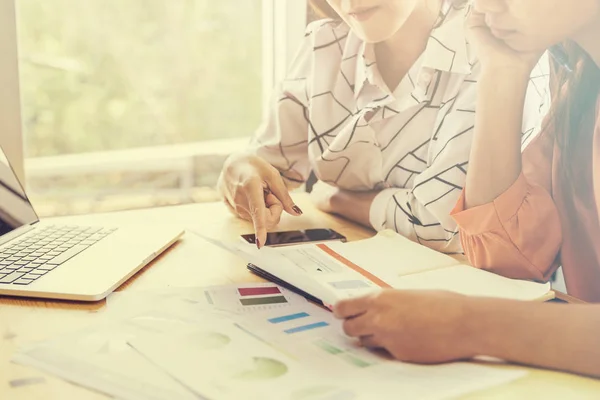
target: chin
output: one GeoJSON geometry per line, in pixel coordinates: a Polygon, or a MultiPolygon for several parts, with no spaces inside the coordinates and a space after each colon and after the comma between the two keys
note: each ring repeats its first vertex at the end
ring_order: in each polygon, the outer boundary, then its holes
{"type": "Polygon", "coordinates": [[[362,40],[367,43],[374,44],[384,42],[392,36],[393,35],[367,35],[361,34],[363,35],[359,35],[362,40]]]}
{"type": "Polygon", "coordinates": [[[356,23],[351,24],[353,31],[364,41],[368,43],[378,43],[386,41],[394,36],[403,25],[405,21],[391,20],[385,16],[378,18],[374,18],[367,22],[358,24],[356,23]]]}
{"type": "Polygon", "coordinates": [[[376,27],[369,29],[366,27],[361,27],[361,29],[354,29],[357,35],[365,42],[374,44],[384,42],[388,40],[394,36],[397,31],[389,29],[383,29],[380,27],[376,27]]]}

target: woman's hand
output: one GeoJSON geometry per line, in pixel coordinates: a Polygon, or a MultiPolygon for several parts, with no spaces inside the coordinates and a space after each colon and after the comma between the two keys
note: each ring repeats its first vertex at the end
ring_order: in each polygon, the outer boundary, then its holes
{"type": "Polygon", "coordinates": [[[367,227],[371,227],[370,220],[370,211],[372,202],[380,191],[357,192],[340,189],[319,181],[314,186],[310,196],[313,203],[318,209],[324,212],[336,214],[367,227]]]}
{"type": "Polygon", "coordinates": [[[310,193],[310,198],[315,207],[321,211],[328,213],[332,213],[336,211],[332,208],[332,202],[336,196],[339,196],[340,192],[339,188],[326,184],[320,181],[318,181],[313,187],[310,193]]]}
{"type": "Polygon", "coordinates": [[[257,240],[256,243],[259,248],[266,242],[267,231],[277,225],[284,210],[295,217],[302,214],[301,209],[295,205],[283,180],[278,170],[259,157],[247,154],[233,155],[226,161],[220,176],[217,187],[225,203],[231,212],[243,219],[253,222],[257,240]]]}
{"type": "Polygon", "coordinates": [[[345,319],[343,326],[346,335],[358,338],[365,347],[385,349],[398,360],[426,364],[446,362],[472,358],[477,354],[474,348],[475,338],[469,337],[469,298],[448,292],[384,290],[374,295],[355,299],[341,301],[334,306],[334,313],[337,318],[345,319]]]}
{"type": "Polygon", "coordinates": [[[477,2],[475,2],[466,23],[467,32],[471,43],[472,43],[476,52],[478,59],[484,70],[512,70],[529,75],[542,55],[544,51],[528,52],[520,52],[513,49],[504,41],[493,34],[491,29],[486,21],[486,14],[482,13],[478,11],[477,2]]]}

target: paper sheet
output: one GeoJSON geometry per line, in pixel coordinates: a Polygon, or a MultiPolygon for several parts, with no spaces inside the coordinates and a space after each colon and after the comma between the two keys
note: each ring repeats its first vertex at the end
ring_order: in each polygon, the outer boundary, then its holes
{"type": "Polygon", "coordinates": [[[114,292],[107,299],[107,306],[113,318],[131,316],[146,312],[158,310],[171,313],[177,310],[184,312],[196,310],[207,310],[224,314],[243,314],[289,307],[308,302],[305,298],[277,285],[270,283],[249,283],[214,286],[201,288],[166,288],[161,290],[147,291],[134,291],[114,292]]]}
{"type": "Polygon", "coordinates": [[[533,282],[510,279],[468,266],[459,265],[439,270],[430,271],[414,275],[396,277],[392,284],[396,289],[419,290],[446,290],[470,296],[503,298],[517,300],[530,301],[542,299],[551,289],[551,283],[544,284],[533,282]]]}
{"type": "Polygon", "coordinates": [[[15,362],[36,367],[75,383],[80,384],[122,399],[138,400],[192,400],[198,398],[127,345],[129,340],[140,335],[148,337],[184,323],[178,320],[151,316],[135,318],[127,322],[112,323],[67,335],[60,338],[31,346],[16,354],[13,358],[15,362]]]}
{"type": "Polygon", "coordinates": [[[454,258],[415,243],[391,230],[383,230],[373,237],[368,239],[346,243],[332,242],[329,247],[346,258],[351,260],[355,263],[362,266],[382,279],[421,272],[460,264],[454,258]]]}
{"type": "Polygon", "coordinates": [[[270,283],[251,283],[240,285],[228,285],[199,288],[167,288],[159,290],[115,292],[107,298],[107,311],[101,319],[107,323],[26,347],[13,357],[13,361],[39,368],[75,383],[89,387],[122,399],[196,399],[195,395],[155,366],[128,345],[129,339],[142,335],[147,339],[176,327],[212,324],[216,320],[232,321],[228,317],[270,310],[284,309],[308,302],[302,297],[270,283]]]}
{"type": "MultiPolygon", "coordinates": [[[[332,288],[322,284],[316,280],[310,275],[305,273],[300,266],[288,257],[284,257],[281,253],[281,249],[269,247],[263,247],[260,251],[254,246],[247,243],[230,243],[217,240],[206,236],[192,230],[188,231],[212,244],[238,256],[248,262],[253,264],[302,290],[315,296],[327,304],[333,304],[340,298],[338,293],[332,288]]],[[[292,251],[296,251],[303,246],[293,246],[292,251]]]]}
{"type": "MultiPolygon", "coordinates": [[[[549,283],[545,284],[511,279],[461,264],[453,258],[417,244],[391,231],[382,231],[372,238],[348,243],[333,242],[326,245],[333,251],[357,266],[361,271],[344,264],[313,244],[308,244],[277,248],[264,248],[260,251],[246,244],[232,245],[237,253],[257,262],[257,266],[285,281],[319,298],[328,304],[334,304],[341,299],[360,296],[379,290],[379,285],[383,283],[397,289],[416,290],[446,290],[470,296],[481,296],[522,300],[540,300],[546,298],[551,288],[549,283]]],[[[230,245],[218,244],[226,247],[230,245]]]]}
{"type": "Polygon", "coordinates": [[[335,319],[331,313],[271,284],[248,284],[147,292],[126,292],[110,299],[108,316],[114,316],[114,321],[27,347],[13,358],[17,362],[37,367],[68,380],[103,392],[121,399],[182,400],[203,398],[220,399],[257,398],[272,399],[397,399],[400,393],[403,399],[446,399],[507,382],[525,375],[526,371],[498,369],[467,363],[458,363],[436,366],[419,366],[397,362],[361,347],[343,334],[340,321],[335,319]],[[139,314],[122,319],[127,313],[110,311],[119,307],[135,308],[139,314]],[[290,298],[286,304],[261,300],[278,297],[290,298]],[[253,300],[240,306],[245,299],[259,299],[259,305],[253,300]]]}
{"type": "Polygon", "coordinates": [[[180,330],[157,339],[152,337],[138,337],[130,340],[130,345],[169,374],[199,395],[213,399],[240,399],[244,398],[277,399],[287,398],[288,394],[300,391],[318,382],[318,378],[310,373],[310,369],[302,366],[289,357],[238,328],[232,323],[214,323],[209,326],[180,330]]]}
{"type": "Polygon", "coordinates": [[[393,399],[398,398],[399,393],[403,399],[446,399],[510,381],[526,375],[524,371],[508,371],[474,364],[458,363],[435,366],[420,366],[397,362],[363,348],[341,333],[340,323],[329,313],[309,303],[303,306],[239,316],[236,329],[223,325],[211,325],[209,329],[199,329],[164,335],[159,341],[138,337],[131,340],[132,346],[170,374],[198,393],[213,398],[231,399],[247,397],[271,399],[393,399]],[[251,380],[239,379],[241,375],[252,376],[251,380]],[[211,360],[203,363],[198,366],[198,360],[211,360]]]}

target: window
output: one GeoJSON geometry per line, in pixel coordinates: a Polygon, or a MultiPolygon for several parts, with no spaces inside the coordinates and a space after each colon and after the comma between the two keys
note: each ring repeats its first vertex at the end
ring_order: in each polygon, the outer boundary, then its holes
{"type": "Polygon", "coordinates": [[[243,145],[262,118],[264,100],[276,79],[280,79],[302,36],[305,22],[298,10],[305,10],[306,2],[294,0],[183,0],[175,2],[164,0],[16,0],[21,91],[28,192],[42,216],[162,205],[216,199],[213,186],[225,156],[243,145]]]}
{"type": "Polygon", "coordinates": [[[20,21],[21,86],[27,155],[34,157],[180,143],[248,135],[249,128],[259,123],[261,103],[247,100],[261,97],[261,2],[254,0],[218,1],[202,0],[169,1],[163,0],[43,0],[17,0],[20,21]]]}

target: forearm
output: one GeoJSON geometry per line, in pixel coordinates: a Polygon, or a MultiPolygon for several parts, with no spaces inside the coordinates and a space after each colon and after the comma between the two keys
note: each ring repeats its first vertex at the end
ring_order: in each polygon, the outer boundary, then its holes
{"type": "Polygon", "coordinates": [[[343,190],[339,190],[330,198],[330,206],[333,213],[340,215],[352,221],[369,228],[372,228],[370,221],[370,209],[374,199],[379,192],[378,191],[360,192],[356,192],[343,190]]]}
{"type": "Polygon", "coordinates": [[[494,300],[495,299],[474,299],[470,301],[468,320],[464,322],[469,326],[469,339],[473,344],[475,354],[496,357],[517,363],[572,372],[585,375],[600,377],[600,305],[565,305],[494,300]]]}
{"type": "Polygon", "coordinates": [[[515,181],[521,172],[521,139],[524,107],[528,84],[529,76],[528,72],[515,69],[511,71],[483,71],[478,84],[478,93],[477,108],[474,136],[469,163],[469,169],[466,182],[465,203],[467,208],[472,208],[492,201],[510,187],[515,181]]]}

